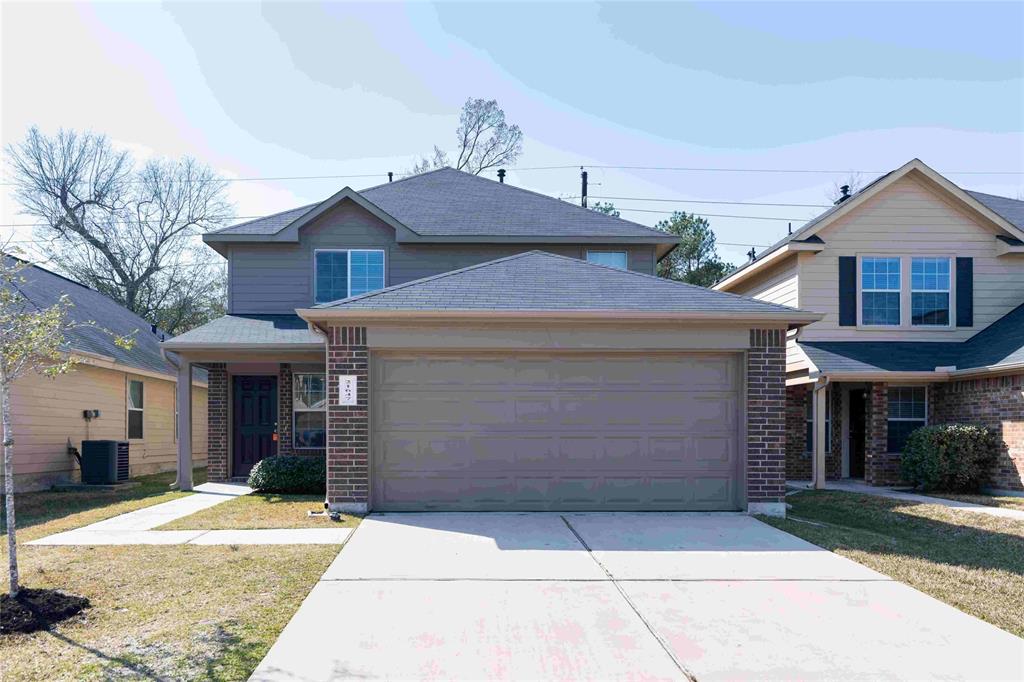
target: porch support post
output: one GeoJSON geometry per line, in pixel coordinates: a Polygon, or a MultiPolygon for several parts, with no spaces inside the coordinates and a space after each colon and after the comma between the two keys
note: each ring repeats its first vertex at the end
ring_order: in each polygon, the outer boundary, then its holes
{"type": "Polygon", "coordinates": [[[177,417],[177,481],[179,489],[183,491],[189,491],[193,490],[192,465],[192,363],[180,358],[177,370],[176,399],[177,417]]]}
{"type": "Polygon", "coordinates": [[[824,489],[826,484],[826,403],[828,379],[819,379],[814,386],[812,394],[813,406],[813,446],[812,467],[813,489],[824,489]]]}

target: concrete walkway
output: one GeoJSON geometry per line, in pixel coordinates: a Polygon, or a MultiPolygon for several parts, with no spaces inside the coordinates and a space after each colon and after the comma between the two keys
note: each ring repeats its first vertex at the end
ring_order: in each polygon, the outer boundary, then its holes
{"type": "Polygon", "coordinates": [[[630,513],[373,514],[365,518],[249,679],[261,682],[356,680],[749,680],[1024,679],[1024,641],[874,571],[742,514],[630,513]],[[352,626],[338,625],[352,613],[352,626]]]}
{"type": "Polygon", "coordinates": [[[96,546],[101,545],[264,545],[287,544],[343,544],[351,532],[350,528],[231,530],[152,530],[163,525],[252,492],[251,488],[240,484],[204,483],[194,488],[194,494],[174,500],[126,513],[83,527],[59,533],[26,543],[30,545],[96,546]]]}
{"type": "MultiPolygon", "coordinates": [[[[907,492],[890,487],[870,486],[858,480],[843,480],[826,482],[825,490],[835,490],[876,496],[923,504],[931,504],[994,516],[1024,521],[1024,511],[1019,510],[982,505],[907,492]]],[[[812,485],[807,481],[787,481],[787,486],[796,489],[811,489],[812,485]]]]}

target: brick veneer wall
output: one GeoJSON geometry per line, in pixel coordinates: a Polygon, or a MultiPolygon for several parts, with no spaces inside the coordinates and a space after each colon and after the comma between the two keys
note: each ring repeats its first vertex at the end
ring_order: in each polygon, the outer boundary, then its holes
{"type": "Polygon", "coordinates": [[[328,395],[327,438],[327,501],[332,509],[359,513],[367,511],[369,506],[369,360],[365,327],[329,327],[328,332],[327,359],[328,395]],[[343,406],[339,404],[339,375],[355,375],[357,379],[357,406],[343,406]]]}
{"type": "Polygon", "coordinates": [[[747,457],[746,480],[748,508],[754,511],[769,511],[784,515],[786,455],[785,329],[751,329],[750,334],[750,346],[747,357],[747,457]]]}
{"type": "Polygon", "coordinates": [[[931,386],[929,397],[932,423],[967,423],[983,425],[994,430],[1003,443],[999,457],[991,472],[991,487],[1024,492],[1024,384],[1024,374],[998,377],[955,381],[931,386]]]}
{"type": "Polygon", "coordinates": [[[281,363],[279,367],[278,384],[278,426],[277,430],[279,438],[277,452],[281,455],[287,455],[294,454],[293,447],[292,422],[293,416],[293,375],[290,363],[281,363]]]}
{"type": "Polygon", "coordinates": [[[215,482],[222,482],[228,480],[228,376],[225,363],[211,363],[205,365],[208,371],[207,411],[208,428],[207,480],[215,482]]]}
{"type": "Polygon", "coordinates": [[[888,453],[888,383],[871,383],[867,398],[867,407],[865,457],[865,481],[868,485],[883,486],[899,483],[900,467],[900,453],[888,453]]]}
{"type": "Polygon", "coordinates": [[[806,452],[806,401],[810,399],[811,384],[801,384],[786,387],[786,478],[792,480],[810,480],[812,476],[812,462],[810,454],[806,452]]]}
{"type": "MultiPolygon", "coordinates": [[[[786,478],[790,480],[811,480],[813,475],[812,454],[806,450],[806,418],[807,402],[811,400],[812,384],[801,384],[786,387],[786,478]]],[[[841,478],[842,456],[842,391],[834,384],[830,389],[831,403],[831,425],[830,450],[826,455],[826,480],[836,480],[841,478]]]]}

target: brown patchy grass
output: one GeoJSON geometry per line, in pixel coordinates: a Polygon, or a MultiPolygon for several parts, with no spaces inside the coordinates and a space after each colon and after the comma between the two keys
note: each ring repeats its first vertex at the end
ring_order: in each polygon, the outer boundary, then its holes
{"type": "Polygon", "coordinates": [[[23,584],[37,588],[54,588],[89,598],[93,607],[47,632],[0,636],[0,653],[4,681],[110,679],[241,680],[248,677],[338,551],[330,546],[213,547],[177,546],[69,547],[22,546],[19,552],[23,584]]]}
{"type": "Polygon", "coordinates": [[[1024,637],[1024,522],[936,505],[922,504],[839,491],[806,491],[787,497],[793,508],[788,519],[762,518],[767,523],[874,569],[1018,636],[1024,637]],[[813,521],[817,526],[799,520],[813,521]]]}
{"type": "Polygon", "coordinates": [[[936,493],[934,492],[928,492],[929,496],[982,505],[1024,511],[1024,497],[1004,496],[996,496],[981,494],[936,493]]]}
{"type": "Polygon", "coordinates": [[[358,517],[342,515],[341,520],[336,522],[326,517],[309,517],[308,510],[322,511],[324,498],[320,495],[251,494],[237,498],[160,526],[158,530],[268,529],[354,527],[359,521],[358,517]]]}
{"type": "MultiPolygon", "coordinates": [[[[175,478],[174,471],[135,478],[139,485],[129,489],[113,491],[49,491],[29,493],[16,493],[15,498],[15,513],[18,542],[25,542],[90,524],[128,512],[186,496],[192,494],[169,489],[175,478]]],[[[193,476],[196,485],[206,481],[206,469],[195,469],[193,476]]],[[[6,516],[0,511],[4,532],[0,537],[6,538],[6,516]]]]}

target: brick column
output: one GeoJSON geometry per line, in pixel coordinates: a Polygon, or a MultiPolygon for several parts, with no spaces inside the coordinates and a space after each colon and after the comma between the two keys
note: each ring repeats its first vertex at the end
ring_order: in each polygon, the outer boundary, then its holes
{"type": "Polygon", "coordinates": [[[291,363],[281,363],[279,367],[278,390],[278,455],[289,455],[294,454],[293,449],[292,423],[293,413],[293,379],[291,363]]]}
{"type": "Polygon", "coordinates": [[[327,442],[327,501],[330,509],[351,513],[365,513],[369,508],[369,423],[368,398],[369,360],[365,327],[330,327],[328,331],[327,361],[328,393],[327,442]],[[353,375],[357,377],[357,406],[340,406],[339,379],[340,375],[353,375]]]}
{"type": "Polygon", "coordinates": [[[826,457],[826,480],[838,480],[842,478],[842,472],[843,424],[842,420],[843,414],[843,392],[838,384],[832,384],[830,388],[831,394],[831,424],[830,451],[826,457]]]}
{"type": "Polygon", "coordinates": [[[897,482],[899,477],[899,454],[888,454],[888,383],[872,383],[867,398],[867,414],[865,454],[865,482],[869,485],[880,486],[891,485],[897,482]]]}
{"type": "Polygon", "coordinates": [[[206,365],[208,373],[208,389],[207,398],[208,420],[208,439],[207,480],[215,482],[223,482],[228,480],[228,405],[229,397],[227,372],[225,363],[210,363],[206,365]]]}
{"type": "Polygon", "coordinates": [[[747,357],[747,455],[746,480],[748,512],[781,516],[785,516],[786,430],[785,352],[786,329],[751,329],[750,334],[750,346],[747,357]]]}

